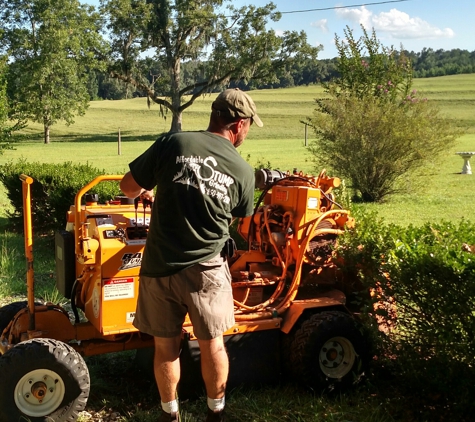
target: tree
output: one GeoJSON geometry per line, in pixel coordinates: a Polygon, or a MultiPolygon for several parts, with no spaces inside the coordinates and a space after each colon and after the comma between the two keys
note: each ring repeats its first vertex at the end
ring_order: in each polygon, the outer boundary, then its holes
{"type": "Polygon", "coordinates": [[[50,143],[50,128],[56,122],[62,120],[69,124],[73,123],[75,114],[84,114],[89,102],[89,96],[87,88],[88,78],[87,70],[100,67],[102,62],[96,60],[97,53],[103,51],[104,46],[100,33],[100,14],[93,12],[93,7],[80,4],[78,0],[0,0],[0,29],[3,33],[0,49],[9,56],[10,64],[9,90],[16,112],[30,120],[43,124],[44,128],[44,143],[50,143]]]}
{"type": "Polygon", "coordinates": [[[379,201],[400,190],[403,176],[421,166],[452,146],[458,133],[440,114],[438,107],[430,103],[414,90],[411,90],[412,74],[410,62],[402,53],[381,45],[373,29],[371,37],[363,28],[364,35],[357,41],[348,26],[345,31],[346,43],[341,42],[336,36],[336,45],[339,53],[338,68],[340,75],[338,79],[325,85],[327,98],[318,101],[313,117],[308,120],[315,130],[317,137],[310,149],[319,167],[329,167],[347,180],[364,201],[373,202],[379,201]]]}
{"type": "Polygon", "coordinates": [[[171,131],[182,130],[182,113],[200,96],[227,85],[231,82],[259,80],[265,82],[275,82],[277,69],[291,68],[292,63],[306,57],[316,58],[321,47],[311,47],[307,42],[305,32],[286,32],[280,37],[272,30],[266,30],[269,20],[276,21],[281,17],[271,2],[265,7],[248,6],[237,9],[231,5],[224,7],[228,0],[204,0],[199,2],[192,0],[101,0],[102,12],[108,19],[109,36],[111,40],[113,59],[110,69],[113,76],[131,85],[148,96],[149,100],[159,104],[163,113],[170,111],[172,115],[171,131]],[[157,62],[156,69],[162,70],[152,75],[150,69],[140,66],[140,57],[149,54],[157,62]],[[193,80],[182,78],[182,64],[195,61],[196,65],[189,68],[193,73],[193,80]]]}
{"type": "Polygon", "coordinates": [[[20,120],[13,124],[12,123],[9,117],[10,112],[10,108],[7,95],[7,86],[6,82],[7,66],[7,57],[0,57],[0,155],[2,155],[4,150],[10,148],[14,132],[18,131],[24,127],[24,122],[20,120]]]}

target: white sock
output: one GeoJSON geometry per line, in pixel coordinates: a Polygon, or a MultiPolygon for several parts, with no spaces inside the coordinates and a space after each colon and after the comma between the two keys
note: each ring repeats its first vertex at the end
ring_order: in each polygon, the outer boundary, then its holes
{"type": "Polygon", "coordinates": [[[225,405],[225,397],[223,396],[222,398],[218,399],[212,399],[208,397],[207,400],[208,408],[214,412],[222,411],[224,409],[225,405]]]}
{"type": "Polygon", "coordinates": [[[161,402],[161,406],[164,412],[169,413],[177,413],[178,411],[178,401],[176,400],[172,400],[174,401],[166,402],[161,402]]]}

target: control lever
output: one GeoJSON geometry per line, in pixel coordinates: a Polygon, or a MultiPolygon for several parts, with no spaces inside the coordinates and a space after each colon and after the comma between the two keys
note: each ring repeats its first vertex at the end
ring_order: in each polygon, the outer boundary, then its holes
{"type": "Polygon", "coordinates": [[[142,202],[143,206],[143,228],[146,229],[145,220],[146,222],[146,211],[147,207],[148,207],[152,208],[153,202],[147,199],[140,196],[139,196],[134,199],[135,217],[135,229],[137,236],[139,231],[138,226],[138,210],[139,202],[142,202]]]}
{"type": "Polygon", "coordinates": [[[146,210],[149,206],[151,211],[153,203],[151,200],[144,198],[142,198],[143,210],[144,216],[143,214],[144,228],[149,227],[145,225],[146,218],[146,210]]]}
{"type": "Polygon", "coordinates": [[[140,200],[140,196],[139,196],[134,199],[135,218],[135,230],[137,233],[138,229],[138,205],[140,200]]]}

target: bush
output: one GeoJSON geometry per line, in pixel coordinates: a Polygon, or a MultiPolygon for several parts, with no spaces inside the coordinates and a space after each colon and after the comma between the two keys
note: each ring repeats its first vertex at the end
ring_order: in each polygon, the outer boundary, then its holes
{"type": "MultiPolygon", "coordinates": [[[[70,162],[59,164],[29,163],[25,160],[20,160],[15,163],[10,162],[0,167],[0,180],[4,185],[9,199],[13,207],[13,211],[8,213],[9,220],[12,229],[21,229],[23,218],[23,209],[22,186],[18,176],[25,174],[33,178],[34,182],[31,186],[32,208],[32,214],[34,231],[38,233],[44,233],[65,228],[67,211],[74,202],[76,193],[96,177],[107,173],[103,170],[92,167],[88,164],[74,164],[70,162]]],[[[104,202],[115,197],[120,192],[117,182],[103,182],[91,189],[90,193],[95,193],[99,195],[99,201],[104,202]]]]}
{"type": "Polygon", "coordinates": [[[309,148],[319,166],[329,168],[348,181],[364,202],[379,202],[389,195],[399,192],[404,186],[404,181],[408,180],[407,174],[425,165],[452,146],[455,139],[455,133],[441,116],[437,108],[432,104],[412,96],[410,101],[404,105],[389,102],[384,103],[382,99],[371,95],[363,98],[340,94],[331,100],[319,102],[325,112],[316,112],[312,121],[318,138],[309,148]]]}
{"type": "Polygon", "coordinates": [[[350,274],[358,274],[359,281],[374,294],[368,301],[368,294],[360,296],[363,305],[361,315],[367,326],[373,327],[376,340],[378,360],[376,367],[392,373],[407,390],[405,394],[432,397],[436,395],[443,401],[452,402],[453,409],[474,402],[466,395],[459,394],[469,385],[473,385],[475,363],[475,225],[463,220],[458,224],[445,222],[437,224],[428,223],[420,227],[402,227],[395,225],[386,225],[373,214],[366,214],[355,208],[352,212],[356,219],[356,228],[341,237],[339,248],[341,271],[350,274]]]}
{"type": "Polygon", "coordinates": [[[451,362],[473,366],[475,362],[475,225],[462,220],[458,225],[448,222],[437,224],[428,223],[420,227],[400,227],[396,225],[384,225],[372,215],[360,215],[356,212],[357,228],[341,238],[340,253],[345,260],[342,270],[357,272],[363,284],[375,292],[367,310],[381,326],[381,340],[388,355],[428,362],[432,360],[451,362]]]}
{"type": "Polygon", "coordinates": [[[356,41],[349,27],[345,32],[345,43],[336,38],[336,45],[339,53],[338,68],[341,78],[324,85],[327,98],[317,100],[313,117],[306,120],[314,128],[316,137],[309,149],[318,168],[326,168],[346,179],[364,202],[378,202],[403,189],[410,173],[431,162],[452,146],[461,132],[451,126],[450,122],[441,116],[438,107],[411,88],[412,80],[412,70],[409,61],[402,52],[398,53],[393,49],[382,46],[373,30],[372,37],[363,29],[364,37],[356,41]]]}

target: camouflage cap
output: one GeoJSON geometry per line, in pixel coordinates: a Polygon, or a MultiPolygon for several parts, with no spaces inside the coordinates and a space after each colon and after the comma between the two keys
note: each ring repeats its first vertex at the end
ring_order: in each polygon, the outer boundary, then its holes
{"type": "Polygon", "coordinates": [[[263,127],[263,124],[256,112],[256,107],[254,102],[249,95],[237,88],[233,89],[228,89],[220,93],[212,105],[213,110],[228,112],[234,118],[240,117],[244,119],[249,118],[259,127],[263,127]]]}

